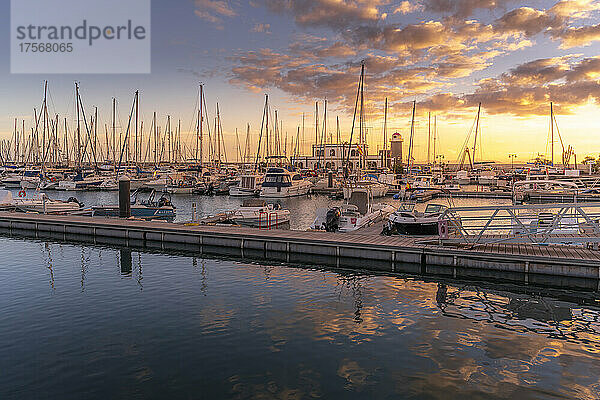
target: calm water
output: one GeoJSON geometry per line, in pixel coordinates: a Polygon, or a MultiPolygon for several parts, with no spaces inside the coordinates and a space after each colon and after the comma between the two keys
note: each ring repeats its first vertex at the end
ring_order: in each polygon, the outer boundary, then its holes
{"type": "Polygon", "coordinates": [[[114,398],[253,399],[382,399],[401,398],[458,399],[495,398],[529,399],[576,398],[594,399],[600,397],[600,305],[597,294],[540,291],[544,295],[527,294],[525,288],[481,286],[471,283],[445,283],[394,276],[381,276],[279,265],[271,266],[185,256],[0,238],[0,399],[110,399],[114,398]]]}

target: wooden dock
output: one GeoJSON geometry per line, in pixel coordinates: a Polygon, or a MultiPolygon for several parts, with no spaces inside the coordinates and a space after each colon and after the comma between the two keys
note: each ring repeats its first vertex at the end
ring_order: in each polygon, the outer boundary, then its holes
{"type": "Polygon", "coordinates": [[[331,266],[343,268],[401,273],[426,274],[483,279],[497,279],[555,286],[576,286],[597,291],[600,280],[600,252],[573,246],[546,246],[515,244],[487,244],[470,249],[453,246],[439,246],[436,240],[424,241],[420,238],[379,235],[380,227],[375,225],[353,234],[283,230],[263,230],[225,226],[197,226],[126,219],[47,215],[0,212],[0,234],[25,236],[43,239],[73,241],[97,244],[182,251],[188,254],[207,254],[331,266]]]}

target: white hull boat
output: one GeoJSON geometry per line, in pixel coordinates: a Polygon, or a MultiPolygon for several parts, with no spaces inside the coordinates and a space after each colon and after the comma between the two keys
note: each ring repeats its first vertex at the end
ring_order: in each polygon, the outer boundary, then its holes
{"type": "Polygon", "coordinates": [[[293,173],[283,168],[270,168],[267,172],[264,179],[260,193],[260,197],[269,198],[283,198],[301,196],[309,193],[313,185],[310,181],[303,179],[300,174],[293,173]]]}

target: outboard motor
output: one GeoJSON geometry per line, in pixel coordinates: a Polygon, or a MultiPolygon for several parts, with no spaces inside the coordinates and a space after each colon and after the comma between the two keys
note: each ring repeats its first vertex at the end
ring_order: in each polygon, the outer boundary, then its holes
{"type": "Polygon", "coordinates": [[[335,207],[327,211],[326,216],[326,221],[324,224],[325,230],[328,232],[334,232],[338,230],[339,228],[339,223],[341,215],[341,210],[337,207],[335,207]]]}
{"type": "Polygon", "coordinates": [[[69,197],[67,201],[67,202],[72,203],[76,203],[81,207],[85,206],[84,205],[82,202],[78,201],[78,199],[74,197],[69,197]]]}

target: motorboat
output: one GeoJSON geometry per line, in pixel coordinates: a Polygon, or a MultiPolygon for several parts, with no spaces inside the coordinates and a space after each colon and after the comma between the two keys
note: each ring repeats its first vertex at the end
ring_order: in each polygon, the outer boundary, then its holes
{"type": "Polygon", "coordinates": [[[21,188],[21,182],[22,178],[21,175],[15,174],[10,174],[3,178],[2,180],[2,184],[7,188],[21,188]]]}
{"type": "MultiPolygon", "coordinates": [[[[139,200],[137,191],[132,194],[130,210],[131,217],[149,220],[161,220],[174,221],[176,208],[172,203],[169,193],[162,193],[156,200],[157,192],[153,190],[146,200],[139,200]]],[[[119,217],[120,211],[118,205],[99,205],[83,211],[80,215],[115,217],[119,217]]]]}
{"type": "Polygon", "coordinates": [[[469,185],[471,182],[471,178],[469,172],[465,170],[461,170],[456,173],[455,180],[459,185],[469,185]]]}
{"type": "Polygon", "coordinates": [[[290,211],[282,209],[279,204],[267,204],[264,200],[256,199],[246,199],[241,206],[230,215],[231,220],[238,225],[271,229],[279,227],[283,225],[289,225],[290,219],[290,211]]]}
{"type": "Polygon", "coordinates": [[[168,176],[167,181],[166,192],[173,194],[192,194],[194,190],[196,182],[194,178],[187,175],[173,175],[168,176]]]}
{"type": "Polygon", "coordinates": [[[263,180],[263,176],[259,174],[241,174],[239,180],[239,181],[236,185],[229,187],[229,195],[236,197],[252,196],[256,196],[260,193],[261,187],[263,180]]]}
{"type": "Polygon", "coordinates": [[[415,203],[403,203],[397,210],[390,215],[387,222],[384,226],[383,233],[387,235],[397,234],[410,235],[438,235],[438,222],[443,214],[449,207],[438,204],[428,204],[424,212],[415,211],[415,203]]]}
{"type": "Polygon", "coordinates": [[[34,212],[48,214],[70,213],[80,210],[83,205],[76,198],[72,197],[65,201],[61,200],[51,199],[44,193],[36,192],[32,195],[27,193],[25,190],[20,190],[18,198],[14,198],[11,192],[7,190],[0,190],[0,209],[5,210],[13,210],[25,212],[34,212]]]}
{"type": "Polygon", "coordinates": [[[165,176],[159,176],[145,182],[143,186],[146,189],[154,190],[159,191],[164,191],[168,184],[168,178],[165,174],[165,176]]]}
{"type": "Polygon", "coordinates": [[[355,231],[383,220],[391,214],[395,209],[393,206],[382,203],[372,204],[372,196],[368,188],[358,189],[355,188],[346,203],[338,207],[334,207],[329,209],[325,208],[318,209],[316,213],[316,217],[310,228],[314,230],[324,230],[330,232],[348,232],[355,231]]]}
{"type": "Polygon", "coordinates": [[[23,176],[20,183],[20,187],[25,190],[32,189],[37,189],[41,181],[41,179],[39,175],[35,176],[23,176]]]}
{"type": "Polygon", "coordinates": [[[322,178],[317,180],[312,189],[313,193],[334,193],[340,191],[342,188],[342,181],[331,172],[329,172],[322,178]]]}
{"type": "Polygon", "coordinates": [[[496,173],[494,170],[488,169],[490,170],[485,170],[480,172],[480,174],[478,178],[478,183],[481,185],[492,185],[496,183],[497,179],[496,173]]]}
{"type": "Polygon", "coordinates": [[[56,189],[59,190],[69,191],[78,190],[84,190],[95,189],[103,183],[104,179],[100,177],[90,176],[84,177],[82,173],[79,173],[71,179],[60,180],[56,189]]]}
{"type": "Polygon", "coordinates": [[[97,186],[97,189],[103,191],[117,191],[118,189],[118,182],[113,178],[106,178],[101,184],[97,186]]]}
{"type": "Polygon", "coordinates": [[[576,201],[579,190],[577,183],[561,180],[536,179],[514,182],[512,190],[513,204],[532,203],[563,203],[576,201]]]}
{"type": "Polygon", "coordinates": [[[441,189],[437,178],[429,175],[419,175],[421,176],[416,176],[410,184],[411,188],[415,189],[430,190],[434,190],[441,189]]]}
{"type": "Polygon", "coordinates": [[[355,191],[359,192],[363,192],[364,190],[368,190],[372,198],[382,197],[386,196],[390,188],[390,186],[384,183],[378,181],[375,177],[371,176],[357,181],[346,183],[343,188],[344,199],[350,199],[352,195],[355,191]]]}
{"type": "Polygon", "coordinates": [[[260,197],[271,198],[282,198],[306,195],[309,193],[313,185],[311,182],[303,178],[300,174],[291,172],[284,168],[274,167],[268,169],[261,187],[260,197]]]}
{"type": "Polygon", "coordinates": [[[442,186],[442,190],[444,191],[453,192],[458,192],[461,190],[461,186],[459,184],[455,183],[447,183],[442,186]]]}

